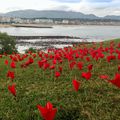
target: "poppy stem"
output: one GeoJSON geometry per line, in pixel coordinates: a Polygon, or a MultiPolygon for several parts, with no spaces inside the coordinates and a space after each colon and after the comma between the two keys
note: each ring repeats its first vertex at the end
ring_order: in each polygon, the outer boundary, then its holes
{"type": "Polygon", "coordinates": [[[45,70],[43,70],[43,80],[45,77],[45,70]]]}
{"type": "Polygon", "coordinates": [[[51,70],[50,74],[51,72],[51,81],[53,78],[53,70],[51,70]]]}
{"type": "Polygon", "coordinates": [[[16,96],[14,96],[14,99],[17,103],[18,101],[18,100],[16,96]]]}

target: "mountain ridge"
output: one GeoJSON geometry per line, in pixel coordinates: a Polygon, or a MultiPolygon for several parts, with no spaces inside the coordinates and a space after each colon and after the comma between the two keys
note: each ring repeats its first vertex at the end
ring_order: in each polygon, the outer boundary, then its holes
{"type": "Polygon", "coordinates": [[[28,9],[26,10],[20,10],[8,12],[4,14],[1,14],[0,12],[0,15],[8,17],[13,17],[28,18],[59,18],[74,19],[107,19],[120,20],[120,16],[112,15],[108,15],[104,17],[99,17],[93,14],[85,14],[81,12],[68,11],[56,10],[38,10],[28,9]]]}

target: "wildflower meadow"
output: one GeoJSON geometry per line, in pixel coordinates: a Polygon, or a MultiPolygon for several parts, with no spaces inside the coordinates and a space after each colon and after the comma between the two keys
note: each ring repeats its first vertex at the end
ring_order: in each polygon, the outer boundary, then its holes
{"type": "Polygon", "coordinates": [[[73,45],[73,47],[66,47],[62,49],[48,49],[47,52],[39,51],[36,53],[29,52],[24,54],[12,53],[14,54],[9,55],[5,53],[0,55],[0,120],[120,120],[120,40],[106,41],[105,42],[73,45]]]}

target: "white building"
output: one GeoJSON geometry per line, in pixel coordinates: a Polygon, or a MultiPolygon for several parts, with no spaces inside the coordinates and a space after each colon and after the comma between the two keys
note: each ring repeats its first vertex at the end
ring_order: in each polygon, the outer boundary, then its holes
{"type": "Polygon", "coordinates": [[[53,20],[51,19],[35,19],[35,22],[40,23],[53,23],[53,20]]]}
{"type": "Polygon", "coordinates": [[[10,23],[11,22],[11,18],[9,17],[5,17],[1,16],[0,18],[0,22],[3,23],[10,23]]]}
{"type": "Polygon", "coordinates": [[[69,20],[63,20],[62,23],[65,24],[69,24],[69,20]]]}

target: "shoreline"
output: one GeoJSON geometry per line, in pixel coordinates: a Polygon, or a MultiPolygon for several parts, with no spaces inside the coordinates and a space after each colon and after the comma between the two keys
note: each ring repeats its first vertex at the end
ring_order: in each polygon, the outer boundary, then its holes
{"type": "Polygon", "coordinates": [[[54,28],[50,25],[46,25],[38,24],[11,24],[12,27],[19,27],[32,28],[54,28]]]}
{"type": "Polygon", "coordinates": [[[100,27],[105,26],[120,26],[119,24],[77,24],[79,25],[75,24],[77,25],[73,24],[46,24],[48,25],[44,24],[0,24],[0,28],[5,27],[3,28],[13,27],[17,27],[15,28],[19,27],[30,28],[48,28],[52,29],[54,26],[59,26],[57,27],[61,26],[66,27],[70,27],[83,26],[102,26],[100,27]]]}
{"type": "Polygon", "coordinates": [[[17,27],[15,28],[19,27],[30,28],[52,28],[54,27],[50,25],[38,24],[40,25],[36,24],[0,24],[0,27],[17,27]]]}

